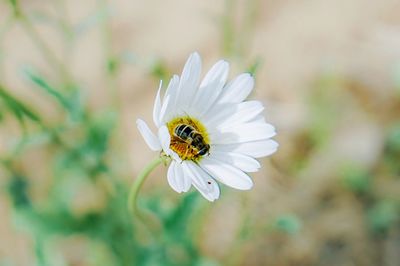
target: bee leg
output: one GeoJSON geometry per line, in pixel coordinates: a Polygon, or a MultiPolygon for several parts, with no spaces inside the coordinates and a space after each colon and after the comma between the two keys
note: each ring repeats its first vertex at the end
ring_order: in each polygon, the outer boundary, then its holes
{"type": "Polygon", "coordinates": [[[185,161],[187,158],[188,153],[189,149],[187,147],[184,157],[185,161]]]}

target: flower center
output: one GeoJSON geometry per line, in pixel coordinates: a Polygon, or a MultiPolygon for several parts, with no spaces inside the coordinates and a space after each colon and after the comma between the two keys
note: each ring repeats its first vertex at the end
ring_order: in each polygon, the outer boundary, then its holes
{"type": "Polygon", "coordinates": [[[194,118],[188,116],[176,118],[167,123],[167,127],[168,127],[171,138],[170,147],[173,151],[177,153],[182,160],[191,160],[195,161],[200,160],[202,156],[210,154],[209,153],[210,148],[208,135],[205,128],[200,121],[194,118]]]}

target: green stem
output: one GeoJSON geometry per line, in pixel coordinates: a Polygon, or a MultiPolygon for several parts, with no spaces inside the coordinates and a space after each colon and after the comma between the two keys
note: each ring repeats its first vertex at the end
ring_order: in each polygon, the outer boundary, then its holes
{"type": "Polygon", "coordinates": [[[138,194],[144,182],[150,173],[160,164],[167,161],[167,157],[163,156],[159,156],[152,161],[143,169],[134,182],[130,190],[129,196],[128,199],[128,207],[130,211],[140,217],[141,217],[140,213],[138,209],[137,202],[138,194]]]}

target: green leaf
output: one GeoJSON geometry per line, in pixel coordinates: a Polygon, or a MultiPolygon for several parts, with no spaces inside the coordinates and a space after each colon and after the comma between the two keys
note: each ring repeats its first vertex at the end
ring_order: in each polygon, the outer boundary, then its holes
{"type": "Polygon", "coordinates": [[[4,118],[4,112],[3,114],[4,110],[3,111],[2,106],[0,106],[0,122],[2,122],[4,118]]]}
{"type": "Polygon", "coordinates": [[[248,67],[247,72],[251,74],[253,76],[255,76],[257,72],[262,64],[263,61],[262,58],[256,58],[256,60],[248,67]]]}
{"type": "Polygon", "coordinates": [[[107,70],[110,74],[114,74],[117,71],[120,64],[120,62],[118,58],[112,57],[107,60],[107,70]]]}
{"type": "Polygon", "coordinates": [[[372,230],[378,233],[385,233],[389,228],[393,224],[399,219],[399,211],[394,203],[390,201],[381,201],[376,204],[370,209],[368,210],[367,217],[370,226],[372,230]]]}
{"type": "Polygon", "coordinates": [[[301,228],[301,223],[297,216],[290,214],[285,214],[287,215],[282,215],[277,218],[275,222],[275,225],[278,230],[285,232],[292,235],[297,233],[301,228]]]}
{"type": "Polygon", "coordinates": [[[49,84],[46,80],[33,70],[29,68],[23,68],[23,74],[32,82],[39,88],[55,99],[62,108],[67,111],[70,117],[75,121],[81,120],[84,115],[84,109],[82,105],[82,98],[78,87],[69,87],[68,94],[61,92],[54,87],[49,84]]]}
{"type": "Polygon", "coordinates": [[[390,129],[389,134],[387,138],[387,145],[390,149],[390,150],[398,152],[400,151],[400,122],[398,122],[390,129]]]}
{"type": "Polygon", "coordinates": [[[29,185],[25,177],[18,175],[14,174],[11,178],[8,184],[8,191],[12,201],[15,208],[23,208],[30,207],[31,203],[30,199],[28,196],[28,189],[29,185]]]}
{"type": "Polygon", "coordinates": [[[19,10],[20,10],[18,1],[16,0],[9,0],[9,2],[12,8],[15,15],[19,15],[19,10]]]}
{"type": "Polygon", "coordinates": [[[151,75],[155,77],[158,80],[166,80],[169,75],[168,67],[166,66],[165,62],[160,59],[156,59],[158,60],[153,61],[150,66],[150,71],[151,75]]]}
{"type": "Polygon", "coordinates": [[[26,67],[23,71],[23,72],[28,78],[31,81],[41,89],[48,93],[50,95],[58,101],[65,109],[69,110],[70,108],[70,104],[68,98],[61,93],[56,89],[53,87],[40,76],[31,69],[27,68],[26,67]]]}
{"type": "Polygon", "coordinates": [[[392,173],[396,176],[397,176],[400,171],[399,156],[400,158],[400,122],[396,121],[389,129],[388,135],[387,135],[385,143],[384,156],[384,160],[386,164],[392,173]]]}
{"type": "Polygon", "coordinates": [[[32,110],[19,100],[17,99],[9,93],[0,85],[0,97],[3,101],[5,106],[10,110],[21,123],[25,117],[28,118],[33,121],[38,122],[40,121],[40,117],[32,110]]]}
{"type": "Polygon", "coordinates": [[[370,188],[371,184],[371,180],[372,178],[368,171],[362,168],[352,164],[347,164],[342,171],[342,179],[345,187],[356,193],[367,193],[370,188]]]}

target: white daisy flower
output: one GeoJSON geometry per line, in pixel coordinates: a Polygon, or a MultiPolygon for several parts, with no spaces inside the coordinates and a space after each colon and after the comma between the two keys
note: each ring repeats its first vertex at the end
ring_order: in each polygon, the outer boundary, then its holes
{"type": "Polygon", "coordinates": [[[253,182],[247,173],[259,171],[260,163],[255,159],[269,155],[277,151],[278,143],[271,139],[276,133],[273,126],[265,122],[262,112],[264,108],[261,102],[252,100],[246,101],[254,86],[254,79],[249,73],[242,73],[227,84],[229,65],[224,59],[217,62],[200,82],[201,59],[198,53],[192,53],[186,63],[181,76],[174,75],[171,80],[163,96],[161,82],[156,96],[153,111],[153,121],[158,130],[155,135],[143,120],[137,119],[137,126],[145,141],[153,151],[161,151],[161,156],[168,156],[172,159],[167,172],[167,178],[170,186],[177,192],[187,192],[192,185],[209,201],[213,201],[219,198],[220,190],[216,180],[230,187],[241,190],[247,190],[252,188],[253,182]]]}

